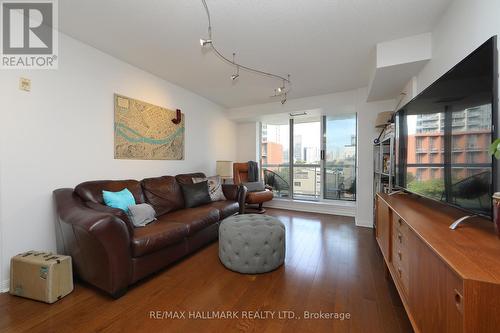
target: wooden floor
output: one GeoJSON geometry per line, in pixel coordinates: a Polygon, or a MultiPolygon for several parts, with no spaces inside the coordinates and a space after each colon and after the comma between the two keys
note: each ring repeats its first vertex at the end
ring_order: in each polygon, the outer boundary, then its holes
{"type": "Polygon", "coordinates": [[[382,257],[378,249],[371,229],[355,227],[351,218],[269,209],[267,213],[276,216],[287,225],[287,251],[285,265],[273,272],[260,275],[243,275],[229,271],[222,266],[218,259],[217,243],[212,244],[193,255],[133,287],[124,297],[114,300],[90,287],[82,284],[77,284],[74,292],[53,305],[49,305],[0,293],[0,332],[217,332],[413,332],[393,283],[385,278],[382,257]],[[176,315],[181,316],[181,311],[186,311],[184,315],[211,316],[213,311],[237,311],[232,314],[240,319],[151,319],[151,312],[160,311],[166,315],[170,311],[178,311],[176,315]],[[304,311],[334,313],[349,319],[304,319],[304,311]],[[242,318],[245,313],[247,317],[261,315],[261,319],[242,318]],[[283,319],[278,317],[291,317],[293,313],[295,319],[283,319]]]}

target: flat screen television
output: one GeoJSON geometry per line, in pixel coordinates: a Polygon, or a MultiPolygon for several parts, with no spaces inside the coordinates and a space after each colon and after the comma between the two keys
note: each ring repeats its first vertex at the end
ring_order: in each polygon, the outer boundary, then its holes
{"type": "Polygon", "coordinates": [[[492,214],[492,194],[500,187],[497,171],[497,162],[487,152],[493,137],[498,137],[497,123],[498,115],[497,97],[498,91],[497,84],[498,80],[496,35],[478,48],[416,97],[396,112],[395,117],[396,136],[395,145],[395,183],[396,187],[421,196],[446,203],[471,213],[491,218],[492,214]]]}

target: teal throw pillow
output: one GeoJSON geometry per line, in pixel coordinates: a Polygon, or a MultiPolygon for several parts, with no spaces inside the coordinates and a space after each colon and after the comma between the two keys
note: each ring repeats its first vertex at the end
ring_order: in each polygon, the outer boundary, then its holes
{"type": "Polygon", "coordinates": [[[104,203],[109,207],[121,209],[128,213],[129,207],[136,204],[135,200],[131,192],[126,188],[118,192],[102,191],[103,195],[104,203]]]}

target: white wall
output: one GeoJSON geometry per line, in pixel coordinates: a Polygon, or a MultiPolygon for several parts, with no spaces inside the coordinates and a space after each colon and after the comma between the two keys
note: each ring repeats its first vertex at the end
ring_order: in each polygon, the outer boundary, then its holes
{"type": "Polygon", "coordinates": [[[493,35],[500,35],[500,1],[496,0],[454,0],[432,32],[432,58],[417,76],[418,86],[418,91],[420,92],[445,73],[493,35]]]}
{"type": "Polygon", "coordinates": [[[202,171],[212,175],[215,171],[215,160],[220,159],[234,160],[236,156],[236,125],[226,118],[221,107],[197,95],[116,59],[66,36],[60,36],[59,70],[2,71],[0,78],[1,109],[0,134],[0,190],[1,264],[0,282],[5,282],[8,277],[10,257],[20,252],[32,249],[56,250],[55,227],[51,195],[54,189],[62,187],[73,187],[84,180],[133,178],[138,179],[149,176],[172,175],[183,172],[202,171]],[[173,109],[180,108],[186,114],[185,148],[185,161],[144,161],[114,160],[113,155],[113,96],[114,92],[173,109]],[[17,89],[20,75],[32,79],[32,91],[28,93],[17,89]]]}
{"type": "Polygon", "coordinates": [[[258,153],[259,147],[255,144],[259,139],[259,129],[256,122],[250,122],[246,123],[241,123],[237,124],[237,162],[258,161],[259,151],[258,153]]]}
{"type": "Polygon", "coordinates": [[[385,67],[427,60],[431,58],[432,45],[431,40],[431,32],[389,41],[378,43],[376,47],[376,68],[385,67]]]}
{"type": "MultiPolygon", "coordinates": [[[[269,115],[310,110],[324,114],[337,114],[358,113],[358,152],[357,197],[355,219],[357,225],[371,227],[373,223],[373,141],[379,134],[374,127],[376,117],[379,112],[393,110],[396,102],[392,100],[370,103],[366,103],[367,89],[363,88],[339,93],[295,99],[289,99],[286,104],[282,105],[278,102],[228,109],[228,116],[233,120],[246,123],[238,124],[238,132],[242,131],[251,126],[245,122],[253,121],[253,127],[256,122],[269,115]]],[[[249,147],[249,142],[238,141],[238,150],[255,151],[255,147],[249,147]]],[[[345,211],[345,207],[322,208],[333,210],[337,209],[345,211]]],[[[256,139],[253,144],[258,144],[256,139]]]]}

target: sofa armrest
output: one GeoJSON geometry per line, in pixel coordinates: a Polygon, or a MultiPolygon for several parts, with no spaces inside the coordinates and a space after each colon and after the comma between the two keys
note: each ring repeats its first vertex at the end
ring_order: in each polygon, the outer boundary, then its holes
{"type": "Polygon", "coordinates": [[[222,190],[227,200],[236,201],[238,201],[238,197],[239,185],[231,184],[222,184],[222,190]]]}
{"type": "Polygon", "coordinates": [[[239,212],[240,214],[244,214],[245,207],[245,203],[247,191],[246,187],[242,185],[228,184],[223,184],[222,187],[225,196],[228,200],[237,201],[239,204],[239,212]]]}
{"type": "Polygon", "coordinates": [[[91,209],[96,211],[110,214],[115,216],[122,220],[125,223],[130,234],[134,233],[133,232],[134,227],[128,216],[126,212],[121,209],[115,208],[110,207],[99,203],[92,202],[88,201],[90,202],[85,202],[84,204],[91,209]]]}
{"type": "Polygon", "coordinates": [[[72,257],[76,274],[83,280],[105,291],[115,297],[122,296],[131,280],[131,267],[130,235],[126,223],[114,214],[95,210],[86,206],[78,196],[74,194],[73,189],[58,189],[53,192],[57,219],[60,226],[66,254],[72,257]]]}

